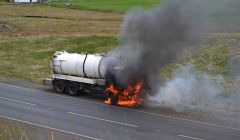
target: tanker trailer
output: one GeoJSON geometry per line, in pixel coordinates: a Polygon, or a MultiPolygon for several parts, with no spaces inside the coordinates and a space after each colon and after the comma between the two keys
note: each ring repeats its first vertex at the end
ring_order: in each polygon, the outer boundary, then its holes
{"type": "Polygon", "coordinates": [[[70,53],[63,51],[59,51],[54,54],[51,58],[51,63],[50,65],[53,73],[52,78],[52,84],[53,88],[56,92],[63,93],[67,93],[70,95],[77,95],[77,94],[82,92],[93,93],[99,93],[103,94],[106,88],[106,83],[105,78],[110,64],[112,64],[115,59],[112,57],[108,57],[104,54],[84,54],[70,53]]]}

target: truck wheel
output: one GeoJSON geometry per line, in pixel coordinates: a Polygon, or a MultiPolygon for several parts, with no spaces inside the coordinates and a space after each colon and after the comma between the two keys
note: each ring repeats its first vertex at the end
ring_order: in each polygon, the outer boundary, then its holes
{"type": "Polygon", "coordinates": [[[80,87],[78,83],[76,82],[68,82],[67,86],[67,90],[66,88],[68,94],[72,96],[76,96],[79,92],[79,88],[80,90],[79,86],[80,87]]]}
{"type": "Polygon", "coordinates": [[[53,80],[53,84],[52,82],[53,86],[53,88],[56,92],[63,93],[64,93],[66,85],[64,84],[67,83],[63,80],[53,80]]]}
{"type": "Polygon", "coordinates": [[[110,99],[111,97],[111,104],[113,105],[117,105],[119,98],[120,97],[113,95],[115,94],[111,94],[110,99]]]}

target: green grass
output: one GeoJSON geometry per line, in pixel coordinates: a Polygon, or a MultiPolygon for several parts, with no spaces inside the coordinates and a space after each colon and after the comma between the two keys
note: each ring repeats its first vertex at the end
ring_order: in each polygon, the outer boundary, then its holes
{"type": "Polygon", "coordinates": [[[52,6],[59,7],[65,7],[75,9],[92,10],[110,12],[114,12],[123,13],[129,10],[130,9],[138,7],[144,8],[146,9],[151,8],[155,6],[160,3],[160,0],[55,0],[54,2],[46,3],[52,6]]]}
{"type": "Polygon", "coordinates": [[[89,37],[67,37],[63,38],[59,37],[58,38],[48,37],[35,37],[29,38],[25,37],[19,38],[8,38],[0,40],[0,75],[6,77],[15,77],[37,82],[41,82],[43,79],[49,75],[49,59],[54,53],[56,51],[64,50],[69,52],[80,53],[86,52],[90,53],[94,53],[98,52],[103,53],[108,51],[112,48],[117,45],[117,39],[114,37],[108,37],[93,36],[89,37]]]}
{"type": "MultiPolygon", "coordinates": [[[[236,65],[239,69],[239,63],[235,63],[240,61],[240,49],[235,47],[235,51],[232,47],[231,49],[229,42],[229,39],[225,36],[214,35],[214,36],[208,38],[208,41],[200,48],[194,51],[190,50],[190,49],[185,52],[179,60],[178,62],[170,64],[165,67],[161,70],[161,75],[163,79],[163,81],[170,79],[173,71],[186,65],[190,64],[194,66],[197,70],[207,73],[210,75],[221,75],[228,79],[229,78],[231,79],[232,74],[236,75],[240,75],[240,71],[232,70],[230,69],[230,65],[232,65],[231,61],[232,59],[236,68],[236,65]]],[[[236,36],[231,36],[231,39],[235,39],[240,45],[240,36],[238,35],[236,36]]]]}
{"type": "Polygon", "coordinates": [[[3,15],[0,19],[0,77],[14,77],[31,81],[40,82],[49,75],[49,57],[53,55],[57,51],[64,50],[69,52],[80,53],[86,52],[90,53],[101,52],[101,53],[109,51],[113,47],[117,45],[117,40],[115,36],[117,36],[122,22],[122,14],[88,11],[76,10],[63,8],[49,7],[45,5],[21,5],[17,4],[5,5],[0,5],[0,13],[3,15]]]}
{"type": "MultiPolygon", "coordinates": [[[[5,38],[0,41],[0,76],[9,77],[15,77],[37,82],[41,82],[43,79],[49,75],[49,58],[57,51],[64,50],[69,52],[78,53],[97,53],[95,52],[102,53],[107,52],[114,47],[118,45],[118,41],[116,37],[93,36],[88,37],[25,37],[21,37],[5,38]]],[[[213,74],[217,74],[228,75],[228,69],[227,65],[230,57],[229,46],[221,42],[216,42],[212,43],[208,42],[205,47],[202,48],[196,53],[189,52],[185,53],[178,63],[171,64],[162,69],[161,73],[165,80],[171,77],[171,72],[175,69],[185,65],[190,62],[199,70],[207,72],[213,74]]]]}

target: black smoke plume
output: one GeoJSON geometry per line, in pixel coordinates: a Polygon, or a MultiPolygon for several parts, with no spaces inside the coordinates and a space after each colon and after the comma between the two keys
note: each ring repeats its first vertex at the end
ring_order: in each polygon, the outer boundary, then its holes
{"type": "MultiPolygon", "coordinates": [[[[200,9],[195,5],[193,5],[188,2],[184,0],[179,1],[175,0],[171,0],[165,3],[164,3],[150,11],[137,10],[129,12],[125,17],[124,24],[123,22],[120,40],[120,45],[109,54],[113,55],[117,55],[120,61],[118,63],[117,67],[113,70],[111,69],[110,73],[115,76],[115,81],[119,87],[126,87],[127,84],[136,82],[141,79],[144,79],[144,83],[146,89],[149,89],[149,85],[153,85],[159,78],[159,73],[161,68],[170,63],[176,60],[184,49],[188,46],[194,45],[195,46],[199,44],[202,40],[202,35],[204,30],[205,24],[205,18],[200,9]]],[[[154,88],[150,88],[152,90],[154,88]]]]}

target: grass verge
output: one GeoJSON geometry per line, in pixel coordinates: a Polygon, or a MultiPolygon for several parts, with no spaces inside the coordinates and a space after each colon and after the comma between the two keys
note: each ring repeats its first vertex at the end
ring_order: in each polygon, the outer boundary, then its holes
{"type": "Polygon", "coordinates": [[[87,139],[79,136],[61,132],[60,131],[56,131],[51,129],[37,126],[19,122],[10,120],[8,119],[0,118],[0,140],[71,140],[83,140],[87,139]]]}

